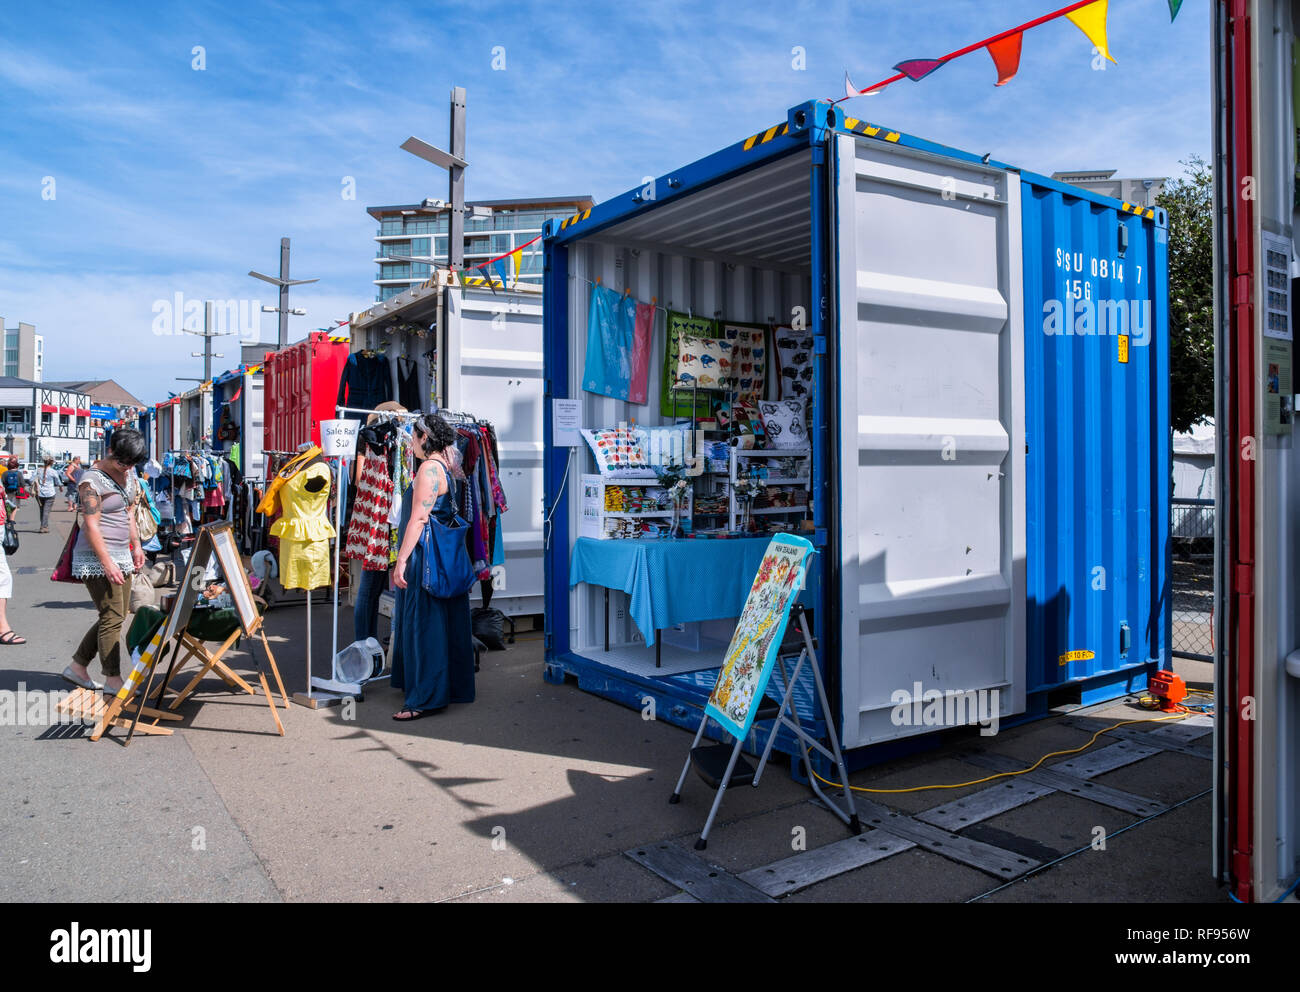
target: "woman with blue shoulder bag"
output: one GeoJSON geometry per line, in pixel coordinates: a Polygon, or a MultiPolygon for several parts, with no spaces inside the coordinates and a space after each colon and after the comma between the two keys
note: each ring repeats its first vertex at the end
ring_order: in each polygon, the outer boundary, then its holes
{"type": "Polygon", "coordinates": [[[452,473],[456,462],[456,432],[439,416],[429,413],[414,424],[413,451],[417,464],[413,483],[403,496],[398,556],[393,579],[397,590],[393,628],[392,686],[405,692],[404,708],[392,717],[400,722],[418,719],[444,709],[450,703],[472,703],[475,698],[474,657],[468,592],[475,580],[466,545],[468,526],[456,513],[456,483],[452,473]]]}

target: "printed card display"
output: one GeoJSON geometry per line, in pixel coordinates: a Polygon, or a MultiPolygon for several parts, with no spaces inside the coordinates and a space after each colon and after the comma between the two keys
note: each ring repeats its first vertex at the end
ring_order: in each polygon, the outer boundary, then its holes
{"type": "Polygon", "coordinates": [[[676,387],[681,341],[682,337],[699,338],[718,338],[718,326],[715,321],[669,310],[666,322],[667,340],[662,371],[660,402],[660,415],[671,418],[682,417],[706,417],[710,415],[714,398],[712,393],[699,394],[695,391],[681,391],[676,387]]]}
{"type": "Polygon", "coordinates": [[[768,360],[768,349],[765,342],[766,332],[762,327],[733,324],[726,324],[723,328],[723,339],[732,344],[730,389],[738,395],[738,401],[749,406],[765,397],[766,371],[768,360]]]}
{"type": "Polygon", "coordinates": [[[806,403],[804,399],[788,399],[780,401],[762,401],[758,405],[769,446],[775,448],[801,448],[807,446],[808,440],[806,413],[806,403]]]}
{"type": "Polygon", "coordinates": [[[765,691],[785,633],[791,609],[804,585],[808,559],[814,550],[810,541],[793,535],[782,533],[773,536],[753,583],[706,708],[706,715],[719,723],[733,736],[740,738],[748,734],[765,691]]]}
{"type": "Polygon", "coordinates": [[[679,340],[679,352],[675,387],[680,389],[731,390],[732,366],[732,343],[722,339],[710,338],[700,338],[683,335],[679,340]]]}
{"type": "Polygon", "coordinates": [[[811,396],[813,373],[812,357],[813,349],[813,336],[811,330],[794,330],[789,327],[776,327],[773,333],[774,349],[778,360],[780,384],[779,399],[790,399],[811,396]]]}

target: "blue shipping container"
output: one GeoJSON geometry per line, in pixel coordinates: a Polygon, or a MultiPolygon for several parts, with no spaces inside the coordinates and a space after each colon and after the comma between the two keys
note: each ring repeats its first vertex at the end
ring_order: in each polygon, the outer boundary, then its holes
{"type": "MultiPolygon", "coordinates": [[[[1090,702],[1142,687],[1149,671],[1169,661],[1168,499],[1171,485],[1165,216],[846,116],[839,108],[818,101],[791,109],[784,122],[545,230],[545,396],[579,400],[583,428],[672,424],[659,395],[667,341],[664,310],[726,322],[806,330],[811,336],[806,381],[811,449],[811,536],[820,553],[820,580],[808,593],[820,657],[845,748],[863,749],[930,736],[947,727],[1042,712],[1062,696],[1090,702]],[[598,283],[656,304],[648,404],[582,391],[591,287],[598,283]],[[937,723],[907,701],[945,700],[937,723]]],[[[596,471],[588,449],[555,448],[554,409],[546,403],[546,675],[642,709],[653,699],[658,717],[693,729],[720,663],[727,632],[666,650],[659,669],[621,589],[607,590],[569,578],[582,519],[582,475],[596,471]]],[[[717,576],[747,589],[752,576],[717,576]]]]}

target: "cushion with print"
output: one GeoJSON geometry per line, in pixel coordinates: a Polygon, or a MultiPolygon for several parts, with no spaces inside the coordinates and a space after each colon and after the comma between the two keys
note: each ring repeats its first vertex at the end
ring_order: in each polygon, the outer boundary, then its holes
{"type": "Polygon", "coordinates": [[[789,399],[778,401],[761,401],[758,405],[769,447],[778,448],[804,448],[808,442],[806,418],[806,401],[802,399],[789,399]]]}
{"type": "Polygon", "coordinates": [[[592,450],[599,472],[603,475],[648,473],[650,467],[644,449],[639,442],[634,430],[630,428],[611,428],[596,430],[581,430],[582,435],[592,450]]]}

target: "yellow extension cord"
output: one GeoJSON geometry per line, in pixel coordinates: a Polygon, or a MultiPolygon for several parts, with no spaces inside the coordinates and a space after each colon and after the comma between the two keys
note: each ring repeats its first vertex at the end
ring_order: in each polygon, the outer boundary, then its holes
{"type": "MultiPolygon", "coordinates": [[[[1036,769],[1050,757],[1076,754],[1092,746],[1102,734],[1126,725],[1149,722],[1160,722],[1185,719],[1192,712],[1184,712],[1164,717],[1121,721],[1098,731],[1089,742],[1077,748],[1052,752],[1045,755],[1032,765],[1022,770],[998,773],[983,778],[961,783],[936,785],[899,789],[876,789],[853,786],[847,787],[856,792],[884,794],[908,793],[942,789],[955,789],[989,782],[1000,778],[1021,775],[1036,769]]],[[[842,784],[829,781],[821,776],[813,769],[810,757],[811,748],[806,748],[807,766],[812,774],[823,784],[836,788],[844,788],[842,784]]]]}

